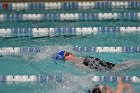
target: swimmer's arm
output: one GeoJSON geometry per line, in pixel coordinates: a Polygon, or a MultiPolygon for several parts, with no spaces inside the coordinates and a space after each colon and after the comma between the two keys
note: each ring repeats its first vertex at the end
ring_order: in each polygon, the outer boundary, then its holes
{"type": "Polygon", "coordinates": [[[123,87],[124,89],[122,79],[124,78],[119,78],[119,79],[116,89],[115,93],[123,93],[123,87]]]}
{"type": "Polygon", "coordinates": [[[117,84],[116,91],[115,93],[123,93],[123,87],[122,87],[118,85],[117,84]]]}
{"type": "Polygon", "coordinates": [[[131,89],[131,85],[127,83],[125,84],[117,85],[116,92],[114,93],[124,93],[122,92],[126,89],[131,89]]]}
{"type": "Polygon", "coordinates": [[[127,83],[123,83],[122,80],[122,78],[120,78],[118,82],[118,85],[117,85],[115,93],[123,93],[124,89],[132,89],[132,88],[131,84],[127,83]]]}

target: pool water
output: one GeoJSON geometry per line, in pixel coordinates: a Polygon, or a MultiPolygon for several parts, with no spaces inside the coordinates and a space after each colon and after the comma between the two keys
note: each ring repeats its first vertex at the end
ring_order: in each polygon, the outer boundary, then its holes
{"type": "MultiPolygon", "coordinates": [[[[22,57],[4,56],[6,57],[0,57],[0,74],[3,75],[44,75],[49,74],[58,75],[62,74],[64,78],[64,83],[53,82],[41,83],[16,83],[12,84],[8,83],[0,83],[0,93],[16,93],[14,92],[23,93],[77,93],[87,93],[87,88],[88,88],[95,84],[95,83],[88,79],[95,75],[104,76],[111,75],[115,75],[108,73],[95,71],[83,70],[79,68],[78,68],[72,64],[67,62],[65,63],[61,62],[57,64],[52,59],[47,57],[43,59],[39,60],[29,60],[27,61],[22,57]]],[[[94,46],[108,47],[129,46],[140,46],[140,36],[138,33],[128,34],[119,34],[108,33],[104,34],[94,35],[80,36],[76,36],[66,37],[62,36],[58,37],[52,37],[32,38],[28,37],[18,38],[0,38],[0,47],[21,47],[25,46],[30,47],[45,47],[43,48],[50,46],[74,46],[89,46],[87,47],[94,46]]],[[[89,21],[67,22],[59,22],[61,21],[55,22],[52,21],[48,22],[4,22],[4,23],[0,25],[0,28],[8,28],[13,27],[11,28],[34,27],[68,27],[78,27],[111,26],[139,26],[140,22],[138,21],[126,21],[118,20],[116,21],[110,20],[108,21],[89,21]]],[[[83,52],[77,53],[79,52],[75,52],[79,57],[82,56],[82,57],[89,56],[97,57],[109,62],[116,63],[120,63],[131,60],[140,60],[140,53],[101,53],[83,52]]],[[[121,71],[114,74],[120,76],[140,76],[140,67],[136,67],[138,68],[133,68],[121,71]]],[[[95,10],[88,10],[84,11],[80,10],[66,11],[59,10],[49,11],[50,12],[105,12],[105,10],[94,9],[95,10]]],[[[106,10],[106,11],[110,12],[133,11],[139,12],[139,9],[131,10],[122,10],[117,9],[113,10],[106,10]]],[[[46,11],[21,11],[23,12],[18,12],[21,13],[46,13],[46,11]]],[[[135,83],[137,84],[133,84],[134,88],[136,91],[140,91],[139,87],[140,85],[139,83],[135,83]]],[[[106,83],[109,85],[115,89],[116,83],[106,83]]],[[[4,11],[4,13],[9,13],[6,11],[4,11]]],[[[75,51],[71,51],[69,52],[73,52],[75,51]]]]}

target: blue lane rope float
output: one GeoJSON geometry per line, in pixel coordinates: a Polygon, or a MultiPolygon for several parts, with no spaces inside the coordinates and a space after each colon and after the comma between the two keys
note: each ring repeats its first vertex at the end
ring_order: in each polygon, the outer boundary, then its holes
{"type": "MultiPolygon", "coordinates": [[[[38,82],[43,83],[53,81],[60,83],[64,83],[65,82],[65,78],[61,76],[57,76],[45,75],[37,75],[39,76],[35,75],[29,75],[31,76],[27,75],[0,75],[0,82],[38,82]]],[[[118,76],[93,76],[91,79],[92,82],[108,82],[106,83],[112,82],[116,82],[118,81],[120,77],[118,76]]],[[[123,80],[124,82],[128,82],[139,83],[140,81],[140,77],[134,76],[123,76],[123,80]]]]}
{"type": "Polygon", "coordinates": [[[1,28],[0,31],[0,37],[42,37],[47,36],[45,37],[61,36],[65,35],[66,36],[71,36],[76,35],[74,36],[80,35],[84,35],[93,34],[93,35],[105,33],[123,33],[121,34],[128,33],[139,33],[140,31],[140,27],[76,27],[78,28],[70,27],[66,27],[64,28],[1,28]]]}
{"type": "Polygon", "coordinates": [[[139,21],[140,19],[140,12],[112,12],[108,13],[55,13],[39,14],[0,14],[0,22],[9,21],[88,21],[92,20],[90,21],[99,20],[130,20],[139,21]]]}
{"type": "Polygon", "coordinates": [[[71,9],[88,9],[103,8],[101,9],[110,8],[125,8],[123,9],[132,8],[139,8],[140,6],[140,1],[94,1],[90,2],[90,1],[88,2],[33,2],[17,3],[0,3],[0,10],[11,10],[9,11],[14,10],[18,11],[25,10],[45,10],[60,9],[68,9],[66,10],[71,9]]]}
{"type": "Polygon", "coordinates": [[[61,76],[57,76],[53,75],[55,76],[51,75],[37,75],[39,76],[33,75],[29,75],[31,76],[25,75],[0,75],[0,82],[38,82],[43,83],[51,81],[55,81],[59,83],[63,83],[63,77],[61,76]]]}
{"type": "MultiPolygon", "coordinates": [[[[86,47],[77,46],[73,47],[73,50],[77,52],[89,52],[98,53],[102,52],[113,53],[140,53],[140,46],[123,47],[86,47]]],[[[1,47],[0,50],[0,55],[19,55],[29,53],[39,53],[43,51],[43,48],[39,47],[1,47]]]]}

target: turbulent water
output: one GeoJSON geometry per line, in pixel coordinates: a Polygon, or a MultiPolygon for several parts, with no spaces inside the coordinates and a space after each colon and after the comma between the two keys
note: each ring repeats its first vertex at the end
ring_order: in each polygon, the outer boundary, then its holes
{"type": "Polygon", "coordinates": [[[75,52],[73,51],[73,47],[71,45],[67,45],[65,46],[47,46],[42,49],[41,52],[37,54],[34,58],[34,60],[37,60],[35,61],[40,60],[47,58],[50,58],[55,54],[61,51],[75,52]]]}

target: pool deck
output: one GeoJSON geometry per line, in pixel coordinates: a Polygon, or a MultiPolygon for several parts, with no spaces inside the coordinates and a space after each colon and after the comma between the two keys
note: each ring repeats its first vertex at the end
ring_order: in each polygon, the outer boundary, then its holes
{"type": "Polygon", "coordinates": [[[0,0],[0,2],[61,2],[64,1],[62,2],[73,1],[140,1],[140,0],[0,0]]]}

